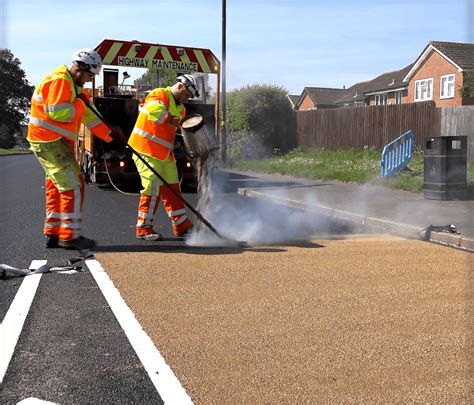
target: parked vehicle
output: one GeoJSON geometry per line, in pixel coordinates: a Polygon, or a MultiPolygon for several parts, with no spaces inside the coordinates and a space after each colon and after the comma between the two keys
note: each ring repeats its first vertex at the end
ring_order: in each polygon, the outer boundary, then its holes
{"type": "MultiPolygon", "coordinates": [[[[102,58],[104,66],[153,67],[175,71],[177,76],[184,73],[199,73],[200,98],[191,100],[185,106],[188,113],[197,113],[203,115],[207,122],[218,131],[217,122],[219,99],[217,90],[214,104],[209,102],[209,89],[206,89],[205,74],[217,74],[217,87],[218,89],[220,63],[210,50],[198,48],[191,48],[126,41],[105,40],[95,48],[102,58]]],[[[131,151],[118,141],[107,143],[91,135],[87,128],[83,127],[79,136],[77,155],[78,159],[88,182],[102,184],[109,182],[109,175],[112,182],[121,184],[140,180],[133,161],[131,151]]],[[[93,101],[99,112],[110,125],[120,127],[126,136],[130,136],[138,115],[140,100],[144,98],[144,94],[130,86],[126,88],[119,85],[119,69],[103,68],[103,85],[96,88],[97,83],[93,82],[92,95],[93,101]]],[[[196,161],[186,152],[181,135],[177,133],[174,153],[182,187],[189,189],[197,189],[196,161]]]]}

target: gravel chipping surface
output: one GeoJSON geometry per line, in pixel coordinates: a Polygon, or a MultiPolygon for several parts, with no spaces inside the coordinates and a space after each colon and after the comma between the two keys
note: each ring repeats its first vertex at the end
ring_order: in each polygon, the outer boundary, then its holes
{"type": "Polygon", "coordinates": [[[284,246],[258,246],[241,250],[183,248],[176,252],[96,253],[97,257],[134,313],[186,390],[196,404],[229,403],[402,402],[469,403],[472,386],[472,326],[473,254],[423,242],[378,235],[364,235],[309,242],[284,246]]]}

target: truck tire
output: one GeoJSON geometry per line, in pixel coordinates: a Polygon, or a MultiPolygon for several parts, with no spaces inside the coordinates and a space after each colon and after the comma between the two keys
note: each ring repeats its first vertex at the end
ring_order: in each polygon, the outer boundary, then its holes
{"type": "Polygon", "coordinates": [[[96,169],[96,165],[89,162],[89,170],[88,170],[90,182],[94,184],[97,182],[96,169]]]}
{"type": "Polygon", "coordinates": [[[91,181],[89,171],[89,155],[86,153],[85,153],[82,159],[81,166],[81,170],[84,175],[85,181],[86,183],[90,183],[91,181]]]}

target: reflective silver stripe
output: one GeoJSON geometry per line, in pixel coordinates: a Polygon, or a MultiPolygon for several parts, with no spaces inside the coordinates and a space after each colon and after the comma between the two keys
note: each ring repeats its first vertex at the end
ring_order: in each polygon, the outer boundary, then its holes
{"type": "Polygon", "coordinates": [[[178,220],[172,220],[172,223],[176,226],[180,225],[182,223],[186,220],[187,220],[187,216],[185,215],[181,216],[178,220]]]}
{"type": "Polygon", "coordinates": [[[81,217],[80,213],[63,213],[62,215],[61,213],[61,218],[64,219],[73,219],[71,220],[79,219],[80,221],[81,217]]]}
{"type": "Polygon", "coordinates": [[[172,149],[174,145],[157,137],[154,136],[147,132],[135,127],[133,131],[135,133],[140,136],[144,137],[153,142],[159,144],[168,148],[168,149],[172,149]]]}
{"type": "Polygon", "coordinates": [[[154,208],[157,202],[159,203],[158,197],[159,185],[156,180],[152,182],[152,187],[151,196],[150,202],[148,208],[148,212],[142,211],[138,211],[138,217],[137,226],[140,227],[152,226],[153,222],[153,218],[154,208]],[[142,219],[142,222],[139,220],[142,219]]]}
{"type": "MultiPolygon", "coordinates": [[[[78,189],[79,189],[80,185],[79,185],[75,176],[73,172],[71,171],[70,171],[65,172],[65,173],[71,185],[71,189],[75,190],[78,189]]],[[[61,215],[64,215],[66,213],[61,213],[61,215]]],[[[76,212],[76,209],[74,209],[74,212],[76,212]]]]}
{"type": "Polygon", "coordinates": [[[71,108],[72,104],[70,103],[59,103],[61,104],[51,105],[46,105],[44,106],[44,110],[47,112],[55,112],[65,110],[71,108]]]}
{"type": "Polygon", "coordinates": [[[73,211],[69,213],[60,213],[62,222],[61,227],[67,228],[73,230],[72,238],[74,239],[78,238],[81,234],[81,193],[80,186],[73,172],[69,170],[66,175],[71,185],[74,196],[74,200],[73,211]],[[68,219],[75,222],[64,222],[68,219]]]}
{"type": "Polygon", "coordinates": [[[71,104],[70,112],[70,116],[69,116],[72,122],[72,118],[75,117],[76,113],[76,110],[73,104],[71,104]]]}
{"type": "Polygon", "coordinates": [[[60,218],[61,214],[62,213],[56,212],[48,212],[46,213],[46,217],[47,219],[54,218],[60,218]]]}
{"type": "Polygon", "coordinates": [[[61,104],[45,106],[44,107],[45,112],[49,113],[56,112],[60,112],[64,110],[68,110],[68,115],[66,119],[66,122],[71,122],[73,117],[75,116],[75,112],[76,112],[74,105],[71,103],[61,103],[61,104]]]}
{"type": "MultiPolygon", "coordinates": [[[[168,111],[167,111],[165,103],[162,102],[157,100],[155,100],[145,104],[143,110],[146,110],[141,112],[147,115],[149,115],[148,108],[154,105],[158,104],[164,106],[165,108],[160,114],[156,120],[160,124],[164,122],[164,121],[168,115],[168,111]]],[[[150,121],[154,122],[155,120],[151,120],[149,117],[150,121]]]]}
{"type": "Polygon", "coordinates": [[[146,107],[158,104],[164,106],[166,109],[166,104],[161,101],[157,100],[153,100],[153,101],[148,102],[144,104],[144,107],[146,107]]]}
{"type": "Polygon", "coordinates": [[[31,123],[35,125],[58,133],[72,140],[77,140],[77,134],[74,133],[45,121],[34,117],[30,117],[30,123],[31,123]]]}
{"type": "MultiPolygon", "coordinates": [[[[168,113],[165,109],[164,111],[162,111],[158,117],[156,122],[161,123],[159,124],[163,123],[168,115],[168,113]]],[[[151,121],[153,121],[152,119],[151,121]]]]}
{"type": "Polygon", "coordinates": [[[173,211],[168,212],[168,215],[169,217],[181,215],[186,213],[186,211],[183,207],[183,209],[181,209],[173,211]]]}
{"type": "Polygon", "coordinates": [[[41,103],[43,102],[43,100],[42,96],[41,96],[37,94],[33,94],[32,99],[33,100],[34,100],[41,103]]]}
{"type": "MultiPolygon", "coordinates": [[[[163,110],[158,117],[156,121],[149,118],[148,118],[150,121],[160,123],[160,124],[163,123],[168,115],[168,111],[167,110],[163,110]]],[[[139,107],[139,112],[145,115],[149,115],[149,113],[147,109],[143,107],[139,107]]]]}
{"type": "Polygon", "coordinates": [[[60,226],[60,221],[58,221],[53,223],[49,222],[45,222],[44,227],[47,228],[51,228],[56,226],[60,226]]]}
{"type": "MultiPolygon", "coordinates": [[[[75,213],[65,213],[53,212],[49,212],[46,214],[46,218],[49,219],[56,219],[60,220],[60,218],[65,219],[81,219],[81,217],[79,214],[75,213]]],[[[49,221],[52,222],[54,221],[49,221]]]]}
{"type": "Polygon", "coordinates": [[[66,223],[62,223],[61,226],[62,227],[75,230],[74,231],[73,233],[73,237],[74,239],[78,237],[77,235],[80,233],[81,227],[81,223],[65,222],[66,223]]]}
{"type": "Polygon", "coordinates": [[[148,211],[150,220],[149,222],[151,226],[153,220],[153,214],[155,211],[155,205],[157,204],[158,198],[158,194],[159,186],[158,182],[156,180],[152,181],[152,193],[148,211]]]}
{"type": "Polygon", "coordinates": [[[149,215],[149,213],[141,211],[140,210],[138,215],[139,219],[137,221],[137,227],[142,227],[151,226],[153,221],[148,221],[149,215]]]}
{"type": "Polygon", "coordinates": [[[86,123],[87,128],[91,130],[96,126],[101,123],[101,120],[97,118],[98,119],[95,119],[87,124],[86,123]]]}
{"type": "Polygon", "coordinates": [[[145,225],[147,214],[146,212],[142,211],[138,211],[138,218],[136,226],[139,227],[144,227],[145,225]]]}

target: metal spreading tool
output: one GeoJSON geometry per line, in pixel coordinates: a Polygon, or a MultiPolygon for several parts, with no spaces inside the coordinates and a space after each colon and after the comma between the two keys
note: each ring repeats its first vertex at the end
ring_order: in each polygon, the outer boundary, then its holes
{"type": "MultiPolygon", "coordinates": [[[[232,245],[243,247],[247,245],[247,243],[242,241],[236,241],[228,238],[222,235],[204,218],[202,214],[183,198],[181,194],[177,193],[170,185],[138,152],[124,141],[122,141],[125,146],[132,151],[132,153],[138,157],[163,183],[176,197],[180,199],[191,212],[213,233],[218,237],[223,240],[232,245]]],[[[101,114],[92,107],[89,103],[85,103],[88,108],[112,131],[113,129],[112,125],[109,124],[101,114]]]]}

